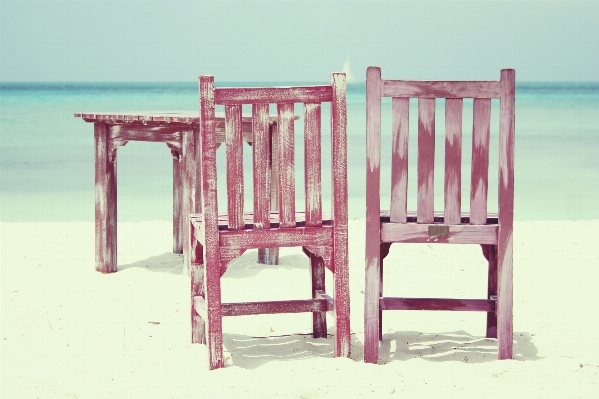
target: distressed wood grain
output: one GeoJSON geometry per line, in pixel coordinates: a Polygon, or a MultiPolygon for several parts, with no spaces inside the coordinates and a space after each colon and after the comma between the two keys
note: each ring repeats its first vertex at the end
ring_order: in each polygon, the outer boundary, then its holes
{"type": "Polygon", "coordinates": [[[232,105],[233,104],[246,104],[251,103],[255,104],[262,103],[266,104],[273,103],[307,103],[330,102],[332,98],[332,91],[331,86],[307,86],[303,87],[281,87],[259,88],[222,88],[218,90],[216,97],[216,104],[232,105]]]}
{"type": "Polygon", "coordinates": [[[459,224],[461,219],[461,174],[462,152],[462,119],[463,103],[462,99],[446,99],[445,110],[445,170],[444,193],[444,223],[449,224],[459,224]]]}
{"type": "Polygon", "coordinates": [[[278,150],[279,176],[279,210],[281,221],[281,227],[292,227],[296,224],[294,219],[295,211],[295,173],[294,146],[293,103],[284,103],[282,104],[277,104],[278,120],[278,150]]]}
{"type": "Polygon", "coordinates": [[[418,184],[417,207],[417,213],[418,223],[432,223],[434,211],[434,159],[435,137],[435,99],[425,98],[419,98],[418,125],[418,184]]]}
{"type": "Polygon", "coordinates": [[[210,76],[201,76],[199,81],[201,123],[200,138],[195,141],[199,143],[196,159],[201,160],[201,170],[195,174],[201,177],[201,192],[203,223],[203,234],[204,252],[203,256],[205,267],[204,277],[205,297],[208,310],[206,325],[207,342],[209,357],[209,369],[220,368],[224,366],[222,347],[222,326],[220,274],[220,252],[217,217],[218,211],[217,191],[216,146],[214,131],[214,78],[210,76]]]}
{"type": "Polygon", "coordinates": [[[514,159],[515,121],[515,71],[511,69],[503,69],[501,73],[500,128],[499,153],[499,224],[497,256],[498,282],[498,342],[500,359],[511,359],[513,355],[513,324],[512,319],[513,303],[513,230],[514,194],[514,159]]]}
{"type": "Polygon", "coordinates": [[[487,203],[488,179],[490,128],[491,106],[491,99],[474,99],[473,112],[472,157],[471,180],[470,207],[470,223],[475,224],[485,224],[487,217],[487,203]]]}
{"type": "Polygon", "coordinates": [[[104,273],[117,272],[117,230],[116,226],[117,208],[117,189],[116,156],[111,156],[111,148],[109,148],[107,126],[103,123],[94,123],[95,156],[95,267],[97,271],[104,273]]]}
{"type": "Polygon", "coordinates": [[[229,228],[233,230],[243,229],[245,226],[243,215],[244,215],[244,189],[243,166],[243,141],[241,129],[241,105],[225,106],[226,141],[227,179],[229,228]]]}
{"type": "Polygon", "coordinates": [[[409,128],[409,98],[392,98],[392,155],[391,178],[391,202],[390,209],[391,213],[390,217],[392,222],[406,223],[407,214],[407,194],[408,172],[408,150],[409,128]]]}
{"type": "Polygon", "coordinates": [[[382,96],[388,97],[423,98],[495,98],[499,97],[499,82],[495,81],[413,81],[391,80],[382,80],[382,96]]]}
{"type": "Polygon", "coordinates": [[[368,67],[366,74],[366,149],[367,153],[366,166],[366,237],[365,264],[364,331],[364,361],[368,363],[377,363],[379,350],[378,343],[379,316],[380,266],[380,163],[381,141],[381,72],[379,67],[368,67]]]}
{"type": "Polygon", "coordinates": [[[305,104],[304,115],[304,128],[305,132],[304,137],[305,190],[306,226],[319,226],[322,222],[322,201],[321,194],[322,190],[321,183],[321,107],[320,103],[315,104],[309,103],[305,104]]]}

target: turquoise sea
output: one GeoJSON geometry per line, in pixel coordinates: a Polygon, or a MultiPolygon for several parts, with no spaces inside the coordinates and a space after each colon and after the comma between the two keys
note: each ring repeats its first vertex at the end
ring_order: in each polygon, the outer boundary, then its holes
{"type": "MultiPolygon", "coordinates": [[[[74,112],[122,112],[146,110],[198,110],[197,82],[183,83],[0,83],[0,222],[53,221],[94,221],[94,164],[93,125],[73,117],[74,112]]],[[[525,82],[517,84],[516,107],[516,149],[515,216],[517,220],[564,220],[599,219],[599,212],[596,204],[599,197],[599,83],[536,83],[525,82]]],[[[172,220],[172,158],[166,144],[133,142],[118,150],[118,221],[172,220]]],[[[348,147],[350,218],[364,218],[365,168],[365,84],[348,84],[348,147]]],[[[465,100],[464,125],[463,210],[468,210],[471,114],[465,100]]],[[[490,211],[498,207],[493,201],[497,191],[497,128],[492,133],[489,202],[490,211]]],[[[437,165],[443,166],[443,101],[437,101],[437,165]]],[[[410,151],[410,204],[414,204],[416,152],[410,151]]],[[[384,139],[390,139],[390,102],[385,102],[382,122],[384,139]]],[[[439,167],[435,177],[437,210],[442,204],[443,173],[439,167]]],[[[302,140],[296,139],[296,166],[303,163],[302,140]]],[[[390,163],[390,142],[383,145],[382,165],[390,163]]],[[[390,177],[383,173],[382,192],[389,195],[390,177]]],[[[324,165],[323,187],[330,181],[330,166],[324,165]]],[[[297,189],[304,187],[300,169],[295,180],[297,189]]],[[[492,122],[498,121],[498,106],[493,103],[492,122]]],[[[250,161],[251,147],[245,146],[246,163],[250,161]]],[[[411,114],[412,125],[416,122],[416,103],[411,114]]],[[[302,131],[302,119],[296,122],[296,132],[302,131]]],[[[223,85],[248,86],[257,84],[232,83],[223,85]]],[[[323,107],[323,120],[327,121],[328,110],[323,107]]],[[[409,140],[416,140],[415,125],[409,140]]],[[[330,150],[325,144],[323,154],[330,150]]],[[[301,116],[301,106],[295,110],[301,116]]]]}

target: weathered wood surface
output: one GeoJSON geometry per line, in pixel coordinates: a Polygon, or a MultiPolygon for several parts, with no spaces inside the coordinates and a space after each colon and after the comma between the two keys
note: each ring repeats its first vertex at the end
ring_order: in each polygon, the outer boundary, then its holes
{"type": "Polygon", "coordinates": [[[383,223],[381,227],[381,234],[380,238],[381,242],[396,243],[402,242],[407,243],[429,243],[468,244],[497,244],[497,233],[498,229],[497,225],[444,225],[448,227],[448,234],[442,236],[430,235],[429,230],[430,224],[410,223],[406,224],[390,223],[383,223]]]}
{"type": "Polygon", "coordinates": [[[225,107],[226,118],[225,122],[226,128],[226,149],[227,171],[227,189],[229,193],[227,197],[228,201],[228,224],[230,229],[237,230],[245,228],[244,217],[244,191],[243,168],[243,139],[241,129],[241,105],[234,105],[225,107]]]}
{"type": "Polygon", "coordinates": [[[381,145],[381,72],[379,67],[368,67],[366,78],[366,123],[367,127],[366,136],[367,155],[366,168],[366,224],[365,273],[364,324],[364,361],[370,363],[377,363],[378,359],[379,311],[380,275],[381,260],[380,253],[380,161],[381,145]]]}
{"type": "Polygon", "coordinates": [[[512,339],[513,207],[515,74],[513,70],[502,70],[500,81],[402,81],[381,79],[380,68],[370,67],[367,71],[367,117],[366,262],[364,338],[364,360],[375,364],[378,360],[378,340],[382,338],[382,310],[402,309],[457,310],[483,311],[487,313],[487,337],[498,337],[498,359],[512,358],[512,339]],[[387,255],[391,243],[445,243],[481,245],[489,267],[487,299],[386,298],[383,294],[383,258],[387,255]],[[390,211],[380,211],[381,97],[392,97],[392,121],[391,204],[390,211]],[[462,119],[463,98],[474,98],[470,212],[461,212],[462,119]],[[435,98],[445,98],[445,158],[444,209],[440,212],[434,212],[434,192],[435,98]],[[499,178],[498,215],[487,212],[488,173],[492,98],[500,98],[499,178]],[[417,212],[407,211],[407,170],[409,98],[418,98],[418,157],[417,212]]]}
{"type": "Polygon", "coordinates": [[[216,96],[216,102],[223,105],[240,104],[258,104],[263,103],[267,104],[280,103],[303,103],[326,102],[331,102],[332,98],[332,90],[331,86],[306,86],[304,87],[294,87],[244,88],[224,88],[218,89],[216,96]]]}
{"type": "MultiPolygon", "coordinates": [[[[222,303],[222,316],[235,316],[265,314],[294,313],[314,312],[317,313],[331,311],[334,305],[325,299],[308,299],[306,300],[272,301],[268,302],[249,302],[227,303],[222,303]]],[[[195,307],[200,315],[205,316],[207,312],[204,298],[200,296],[195,298],[195,307]]]]}
{"type": "Polygon", "coordinates": [[[406,222],[407,214],[407,195],[408,173],[408,151],[409,129],[409,98],[393,98],[392,103],[392,132],[393,136],[392,143],[392,158],[391,207],[391,222],[406,222]]]}
{"type": "Polygon", "coordinates": [[[499,147],[499,225],[497,254],[498,294],[498,325],[499,359],[511,359],[513,355],[513,325],[512,320],[513,298],[513,224],[514,202],[514,172],[515,110],[515,71],[511,69],[501,70],[500,134],[499,147]]]}
{"type": "Polygon", "coordinates": [[[304,147],[305,183],[306,226],[319,226],[322,222],[322,201],[321,194],[322,190],[321,183],[321,104],[307,103],[305,107],[304,119],[305,131],[304,147]]]}
{"type": "MultiPolygon", "coordinates": [[[[86,112],[79,112],[74,114],[75,117],[84,119],[87,122],[122,123],[145,123],[149,125],[158,124],[162,126],[170,124],[194,124],[199,125],[199,116],[197,111],[156,111],[152,112],[146,111],[140,112],[115,113],[99,112],[94,113],[86,112]]],[[[242,117],[242,123],[252,123],[252,116],[244,113],[242,117]]],[[[224,121],[225,116],[223,112],[215,112],[215,118],[224,121]]],[[[277,117],[274,115],[268,118],[269,124],[276,124],[277,117]]]]}
{"type": "Polygon", "coordinates": [[[199,83],[201,124],[199,138],[195,139],[198,144],[196,159],[201,165],[201,172],[196,175],[200,176],[202,212],[204,216],[202,229],[200,238],[203,245],[204,277],[205,296],[206,306],[208,310],[206,320],[206,332],[210,369],[220,368],[224,366],[222,346],[222,325],[220,273],[220,248],[218,226],[216,215],[218,215],[218,205],[216,183],[217,174],[216,159],[216,146],[214,127],[215,120],[214,109],[214,78],[210,76],[202,76],[199,83]]]}
{"type": "Polygon", "coordinates": [[[117,231],[116,219],[117,215],[117,191],[116,158],[110,155],[110,149],[108,146],[108,135],[106,123],[94,123],[95,156],[95,267],[97,271],[104,273],[117,272],[117,243],[116,239],[117,231]]]}
{"type": "Polygon", "coordinates": [[[278,161],[279,171],[278,175],[279,179],[279,210],[281,227],[292,227],[296,224],[294,219],[295,211],[295,175],[294,148],[293,103],[276,104],[279,118],[278,129],[278,161]]]}
{"type": "Polygon", "coordinates": [[[488,180],[489,152],[490,131],[491,99],[474,99],[473,112],[472,157],[471,180],[470,213],[470,222],[473,224],[485,224],[487,217],[487,202],[488,180]]]}
{"type": "Polygon", "coordinates": [[[380,303],[381,309],[386,310],[434,310],[457,311],[474,311],[495,312],[495,300],[473,299],[454,299],[432,298],[401,298],[387,297],[381,298],[380,303]]]}
{"type": "Polygon", "coordinates": [[[417,223],[432,223],[434,211],[434,161],[435,139],[435,99],[419,98],[418,115],[418,160],[417,223]]]}
{"type": "Polygon", "coordinates": [[[445,167],[444,196],[444,215],[446,224],[459,224],[461,216],[461,179],[462,147],[462,123],[463,99],[447,99],[445,107],[445,167]]]}
{"type": "MultiPolygon", "coordinates": [[[[327,337],[325,312],[332,311],[335,322],[335,355],[348,357],[350,353],[349,292],[347,250],[347,151],[346,132],[347,128],[345,74],[332,74],[331,85],[310,87],[272,88],[214,88],[213,76],[201,76],[200,81],[201,137],[196,139],[201,143],[197,158],[202,160],[195,174],[202,183],[202,215],[190,215],[191,234],[203,247],[204,293],[193,294],[202,290],[192,285],[193,302],[191,311],[204,321],[210,368],[222,367],[222,316],[268,313],[313,312],[313,336],[327,337]],[[268,249],[301,245],[310,259],[312,279],[312,299],[302,300],[224,304],[220,303],[220,276],[226,271],[228,262],[249,248],[268,249]],[[239,127],[241,104],[251,105],[253,114],[254,212],[243,212],[243,184],[240,177],[243,171],[231,163],[242,163],[242,136],[239,127]],[[333,215],[330,219],[323,219],[321,200],[321,127],[320,102],[331,102],[331,148],[333,215]],[[216,140],[214,108],[216,104],[225,105],[227,140],[227,180],[228,214],[219,215],[217,207],[216,140]],[[295,212],[296,199],[294,145],[295,138],[294,123],[294,101],[304,102],[306,122],[304,130],[306,183],[305,188],[306,212],[295,212]],[[333,301],[325,292],[325,267],[332,271],[335,279],[333,301]],[[277,121],[269,126],[268,104],[277,104],[277,121]],[[273,202],[279,210],[272,212],[273,202]]],[[[194,322],[195,328],[200,328],[202,323],[194,322]]]]}
{"type": "Polygon", "coordinates": [[[499,98],[500,86],[498,81],[416,81],[391,80],[382,80],[382,96],[389,97],[420,98],[499,98]]]}

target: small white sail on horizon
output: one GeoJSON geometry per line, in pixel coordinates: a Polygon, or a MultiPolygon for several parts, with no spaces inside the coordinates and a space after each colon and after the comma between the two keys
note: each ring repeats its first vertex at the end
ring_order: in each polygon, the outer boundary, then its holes
{"type": "Polygon", "coordinates": [[[346,82],[350,83],[355,81],[354,77],[350,69],[350,60],[348,55],[341,71],[344,72],[346,75],[346,82]]]}

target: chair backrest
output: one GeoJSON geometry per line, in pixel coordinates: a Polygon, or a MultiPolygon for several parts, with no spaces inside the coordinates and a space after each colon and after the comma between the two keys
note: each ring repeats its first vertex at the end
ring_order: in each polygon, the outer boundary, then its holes
{"type": "Polygon", "coordinates": [[[499,141],[499,180],[498,201],[499,219],[512,220],[513,216],[515,70],[503,68],[499,81],[424,81],[382,80],[380,67],[368,67],[367,75],[367,219],[377,224],[380,216],[381,105],[381,97],[392,97],[392,141],[390,222],[405,223],[414,219],[407,216],[409,105],[410,98],[418,98],[417,202],[416,223],[431,223],[435,222],[434,203],[435,104],[437,98],[445,98],[445,167],[443,224],[461,224],[462,115],[464,98],[473,98],[473,129],[469,224],[487,224],[487,200],[491,107],[491,99],[498,98],[500,102],[499,141]]]}
{"type": "Polygon", "coordinates": [[[296,227],[295,190],[294,103],[304,103],[305,182],[306,226],[318,226],[322,224],[321,155],[321,103],[329,102],[331,106],[331,127],[332,215],[334,220],[347,224],[346,105],[346,90],[345,73],[332,73],[331,85],[289,87],[214,88],[214,76],[201,76],[199,85],[200,95],[200,134],[197,159],[202,181],[202,211],[206,229],[218,228],[216,148],[215,123],[215,105],[224,105],[225,115],[228,230],[245,230],[244,208],[244,193],[242,118],[242,105],[249,104],[252,108],[253,194],[254,228],[270,228],[271,192],[270,182],[271,154],[271,141],[269,123],[269,105],[276,104],[277,110],[277,137],[272,141],[277,144],[276,159],[272,159],[272,167],[278,170],[279,227],[296,227]]]}

